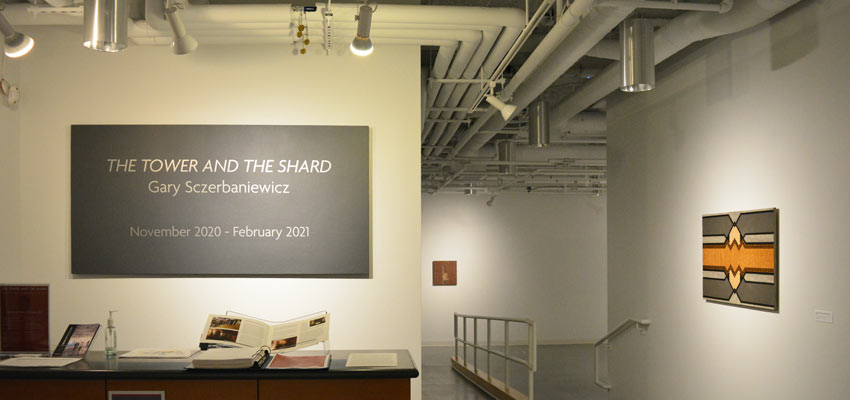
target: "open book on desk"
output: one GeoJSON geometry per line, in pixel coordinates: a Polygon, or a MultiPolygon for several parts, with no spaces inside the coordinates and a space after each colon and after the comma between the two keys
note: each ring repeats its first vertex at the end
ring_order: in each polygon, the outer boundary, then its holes
{"type": "Polygon", "coordinates": [[[204,351],[192,360],[192,367],[200,369],[237,369],[258,368],[263,366],[268,358],[269,352],[267,347],[255,348],[245,347],[243,348],[217,348],[204,351]]]}
{"type": "Polygon", "coordinates": [[[200,342],[202,348],[212,347],[250,347],[254,348],[267,347],[273,353],[282,353],[315,345],[327,341],[329,337],[329,327],[330,317],[328,312],[322,312],[296,319],[279,323],[264,321],[259,319],[241,315],[209,315],[203,330],[200,342]]]}

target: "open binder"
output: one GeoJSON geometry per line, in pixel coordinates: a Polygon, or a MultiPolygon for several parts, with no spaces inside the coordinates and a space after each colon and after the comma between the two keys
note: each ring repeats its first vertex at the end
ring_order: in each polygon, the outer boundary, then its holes
{"type": "Polygon", "coordinates": [[[204,351],[192,360],[192,367],[199,369],[237,369],[260,368],[265,364],[269,356],[269,348],[264,346],[259,348],[252,348],[248,347],[240,348],[217,348],[204,351]]]}

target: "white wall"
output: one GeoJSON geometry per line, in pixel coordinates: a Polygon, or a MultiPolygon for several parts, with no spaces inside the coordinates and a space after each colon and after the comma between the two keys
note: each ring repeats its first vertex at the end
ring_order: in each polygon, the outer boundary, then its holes
{"type": "MultiPolygon", "coordinates": [[[[19,216],[20,208],[19,169],[19,117],[18,106],[9,107],[4,96],[0,96],[0,205],[0,222],[0,261],[0,271],[8,267],[1,267],[5,265],[11,266],[19,264],[20,248],[19,234],[20,220],[19,216]]],[[[18,60],[6,58],[5,63],[5,79],[12,84],[19,85],[18,60]]],[[[23,100],[28,100],[25,92],[23,100]]]]}
{"type": "MultiPolygon", "coordinates": [[[[451,344],[453,336],[453,313],[529,318],[536,321],[539,343],[563,343],[590,342],[604,334],[606,309],[606,197],[511,194],[498,195],[490,208],[485,204],[490,196],[471,196],[452,194],[422,196],[422,335],[424,344],[451,344]],[[432,262],[436,260],[454,260],[458,262],[458,286],[432,286],[432,262]]],[[[480,328],[481,339],[485,337],[483,322],[480,328]]],[[[469,321],[470,337],[473,324],[469,321]]],[[[494,337],[502,337],[499,330],[494,337]]]]}
{"type": "MultiPolygon", "coordinates": [[[[108,308],[118,309],[119,348],[196,345],[207,314],[235,310],[270,319],[284,319],[323,309],[332,313],[331,344],[333,349],[384,348],[409,349],[418,365],[420,356],[420,269],[419,134],[420,104],[419,49],[415,47],[383,47],[366,59],[352,56],[293,56],[287,46],[203,47],[188,56],[173,56],[167,47],[133,47],[120,54],[97,53],[82,47],[80,28],[35,29],[36,49],[22,61],[22,86],[27,88],[27,101],[21,108],[21,214],[22,262],[3,272],[3,282],[50,282],[51,297],[51,340],[56,343],[67,322],[104,322],[108,308]],[[371,126],[372,231],[373,279],[142,278],[70,279],[69,133],[71,124],[212,124],[365,125],[371,126]]],[[[419,398],[419,380],[413,386],[414,398],[419,398]]]]}
{"type": "Polygon", "coordinates": [[[630,316],[654,320],[645,337],[632,331],[616,341],[609,360],[614,399],[850,399],[850,272],[848,268],[850,228],[848,221],[850,154],[850,46],[850,3],[844,0],[804,1],[772,20],[748,31],[720,39],[665,66],[652,93],[616,97],[609,112],[609,327],[630,316]],[[778,207],[780,223],[780,310],[776,313],[705,302],[702,298],[701,221],[702,214],[763,208],[778,207]],[[814,309],[834,311],[834,325],[814,322],[814,309]]]}

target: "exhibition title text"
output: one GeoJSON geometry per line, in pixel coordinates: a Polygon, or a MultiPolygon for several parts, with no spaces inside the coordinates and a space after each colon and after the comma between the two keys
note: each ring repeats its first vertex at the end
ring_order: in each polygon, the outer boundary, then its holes
{"type": "MultiPolygon", "coordinates": [[[[216,160],[210,159],[203,161],[196,159],[161,159],[155,158],[123,159],[111,158],[106,160],[108,173],[115,174],[143,173],[154,174],[167,173],[180,174],[219,173],[280,174],[328,174],[333,167],[330,160],[294,160],[248,159],[241,160],[231,159],[216,160]]],[[[264,194],[285,195],[291,193],[289,184],[272,181],[268,182],[255,182],[247,181],[233,182],[222,178],[212,182],[203,182],[188,180],[178,182],[155,179],[149,181],[147,185],[148,192],[159,195],[167,195],[174,197],[181,193],[190,194],[264,194]]]]}
{"type": "Polygon", "coordinates": [[[333,164],[328,160],[277,160],[267,159],[263,160],[253,159],[237,160],[233,159],[217,160],[208,160],[201,162],[197,159],[106,159],[109,173],[133,173],[137,172],[150,173],[196,173],[200,172],[223,173],[243,172],[248,173],[329,173],[333,164]]]}

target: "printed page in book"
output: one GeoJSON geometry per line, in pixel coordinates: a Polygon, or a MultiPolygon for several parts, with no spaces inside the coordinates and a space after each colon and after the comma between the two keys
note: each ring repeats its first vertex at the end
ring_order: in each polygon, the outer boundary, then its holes
{"type": "Polygon", "coordinates": [[[316,345],[329,339],[329,326],[330,314],[325,312],[312,315],[306,318],[273,325],[270,331],[269,346],[273,353],[281,353],[316,345]]]}
{"type": "Polygon", "coordinates": [[[218,315],[212,314],[208,316],[200,341],[207,344],[214,344],[234,346],[239,346],[258,347],[267,345],[267,338],[269,334],[270,328],[269,324],[255,319],[239,316],[218,315]]]}

